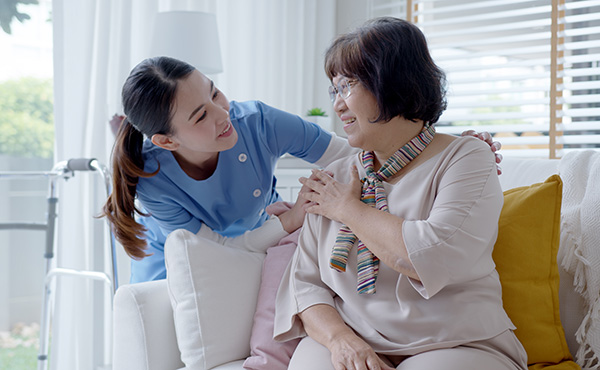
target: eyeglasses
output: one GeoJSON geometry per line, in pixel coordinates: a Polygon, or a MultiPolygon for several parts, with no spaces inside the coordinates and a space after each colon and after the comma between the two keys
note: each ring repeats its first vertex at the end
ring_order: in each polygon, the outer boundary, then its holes
{"type": "Polygon", "coordinates": [[[343,100],[349,97],[351,93],[351,86],[359,82],[356,80],[352,80],[344,79],[338,83],[337,86],[331,85],[328,90],[331,101],[335,103],[336,95],[339,95],[343,100]]]}

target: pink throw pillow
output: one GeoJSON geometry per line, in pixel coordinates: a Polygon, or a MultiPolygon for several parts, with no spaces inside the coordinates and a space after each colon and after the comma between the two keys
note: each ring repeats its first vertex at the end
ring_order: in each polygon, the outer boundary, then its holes
{"type": "Polygon", "coordinates": [[[250,370],[286,370],[291,357],[300,339],[283,342],[278,342],[273,339],[276,294],[282,277],[297,245],[299,230],[280,240],[278,245],[271,247],[267,250],[267,255],[263,263],[262,276],[250,342],[251,346],[251,356],[244,361],[243,368],[250,370]]]}

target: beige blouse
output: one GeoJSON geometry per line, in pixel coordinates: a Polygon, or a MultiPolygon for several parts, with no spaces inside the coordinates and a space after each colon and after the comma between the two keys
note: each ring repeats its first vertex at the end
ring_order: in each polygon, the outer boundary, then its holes
{"type": "MultiPolygon", "coordinates": [[[[485,143],[473,138],[456,139],[443,151],[407,173],[394,184],[385,183],[390,213],[404,218],[403,235],[410,259],[421,281],[414,280],[393,270],[381,262],[374,295],[359,295],[356,290],[357,283],[356,246],[350,252],[346,272],[341,273],[329,268],[331,250],[341,224],[320,216],[308,215],[300,236],[298,247],[284,275],[277,296],[274,336],[278,340],[287,340],[307,335],[297,314],[318,303],[334,306],[346,323],[378,353],[394,355],[409,355],[436,348],[445,348],[493,337],[509,329],[515,328],[502,307],[501,286],[492,257],[492,250],[497,236],[499,215],[503,204],[503,196],[496,171],[494,156],[485,143]]],[[[339,182],[350,182],[350,165],[355,164],[364,177],[357,155],[334,162],[329,168],[339,182]]]]}

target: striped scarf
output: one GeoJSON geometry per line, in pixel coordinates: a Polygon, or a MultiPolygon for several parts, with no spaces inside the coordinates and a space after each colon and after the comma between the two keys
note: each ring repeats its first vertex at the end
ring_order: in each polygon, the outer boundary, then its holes
{"type": "MultiPolygon", "coordinates": [[[[378,171],[374,170],[373,162],[374,158],[373,152],[362,151],[361,156],[361,163],[366,171],[366,177],[362,179],[363,186],[361,200],[365,203],[379,210],[388,212],[387,197],[382,183],[390,178],[422,152],[435,136],[435,126],[423,127],[420,134],[411,140],[391,156],[378,171]]],[[[345,272],[350,249],[358,241],[357,251],[358,273],[358,281],[357,290],[359,294],[374,294],[377,275],[379,268],[379,260],[356,236],[347,225],[342,225],[333,248],[330,263],[330,267],[340,272],[345,272]]]]}

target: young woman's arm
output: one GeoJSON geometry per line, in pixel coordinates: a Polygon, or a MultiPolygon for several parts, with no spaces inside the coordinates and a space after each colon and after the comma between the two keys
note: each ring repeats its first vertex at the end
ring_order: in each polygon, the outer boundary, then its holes
{"type": "Polygon", "coordinates": [[[292,207],[276,216],[273,216],[267,220],[259,227],[253,230],[246,231],[245,233],[236,237],[224,237],[211,229],[203,223],[197,235],[226,246],[248,250],[254,252],[264,252],[270,247],[277,244],[281,239],[301,227],[305,216],[304,204],[307,202],[299,196],[305,191],[306,190],[302,189],[296,202],[292,207]]]}
{"type": "Polygon", "coordinates": [[[206,239],[211,240],[219,244],[234,248],[247,250],[252,252],[263,253],[270,247],[275,245],[284,237],[289,234],[284,228],[279,217],[274,216],[264,222],[260,227],[253,230],[247,231],[243,234],[236,237],[226,237],[219,234],[211,229],[207,225],[203,224],[196,235],[206,239]]]}

